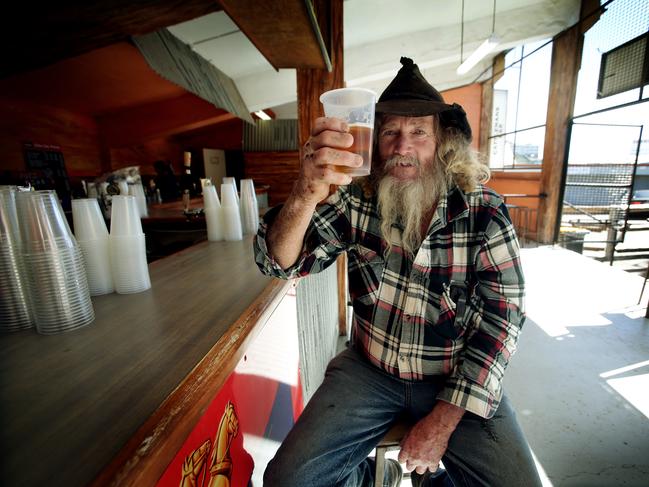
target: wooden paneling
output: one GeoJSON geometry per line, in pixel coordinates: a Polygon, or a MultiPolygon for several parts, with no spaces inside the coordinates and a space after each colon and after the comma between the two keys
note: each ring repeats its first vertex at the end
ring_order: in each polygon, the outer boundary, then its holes
{"type": "Polygon", "coordinates": [[[3,28],[0,32],[0,43],[4,46],[15,46],[4,50],[3,61],[0,65],[0,78],[13,74],[44,66],[121,41],[127,40],[129,36],[144,34],[220,10],[218,2],[211,0],[143,0],[135,2],[128,0],[99,0],[91,2],[77,2],[68,0],[53,2],[13,2],[10,7],[3,9],[3,28]]]}
{"type": "Polygon", "coordinates": [[[445,91],[441,93],[446,103],[457,103],[461,105],[465,111],[472,130],[473,139],[471,144],[474,149],[478,149],[479,145],[481,129],[480,122],[482,110],[482,85],[478,83],[474,83],[462,87],[445,91]]]}
{"type": "Polygon", "coordinates": [[[0,98],[0,154],[2,154],[1,169],[13,172],[22,172],[26,170],[23,153],[23,142],[29,142],[61,146],[69,176],[98,176],[101,170],[98,127],[92,118],[61,109],[13,99],[0,98]]]}
{"type": "Polygon", "coordinates": [[[573,112],[582,43],[582,37],[578,25],[558,35],[553,41],[552,63],[549,94],[540,191],[548,196],[540,202],[537,232],[541,243],[552,243],[554,240],[562,190],[561,186],[567,142],[568,124],[573,112]]]}
{"type": "Polygon", "coordinates": [[[228,15],[274,68],[326,68],[326,62],[323,56],[318,39],[318,35],[313,26],[307,10],[308,1],[300,0],[275,0],[271,2],[261,2],[254,0],[220,0],[220,4],[228,15]]]}
{"type": "Polygon", "coordinates": [[[199,129],[180,134],[174,137],[184,147],[198,149],[207,148],[229,150],[242,150],[243,128],[244,122],[236,117],[234,119],[199,129]]]}
{"type": "Polygon", "coordinates": [[[291,283],[262,276],[254,263],[250,238],[240,242],[204,243],[149,265],[152,288],[146,292],[129,295],[112,294],[93,298],[96,320],[92,325],[72,333],[49,336],[26,332],[4,336],[0,342],[0,402],[2,406],[1,444],[12,446],[3,452],[2,485],[63,485],[71,487],[88,485],[95,477],[94,486],[150,486],[155,484],[263,324],[286,291],[291,283]]]}
{"type": "Polygon", "coordinates": [[[187,93],[184,89],[162,78],[150,68],[136,47],[126,42],[121,42],[32,71],[0,80],[0,92],[5,96],[62,108],[77,113],[94,116],[120,111],[135,106],[177,97],[187,93]]]}
{"type": "Polygon", "coordinates": [[[124,167],[131,166],[140,166],[140,174],[147,175],[155,175],[156,173],[153,167],[154,162],[158,160],[166,160],[171,161],[176,171],[177,175],[181,174],[184,147],[179,144],[171,138],[159,138],[126,147],[114,148],[109,148],[111,166],[110,171],[124,167]]]}
{"type": "Polygon", "coordinates": [[[284,202],[292,190],[293,184],[297,178],[299,173],[299,156],[297,152],[249,152],[244,154],[245,178],[252,178],[257,186],[262,185],[269,185],[269,203],[271,207],[284,202]]]}
{"type": "Polygon", "coordinates": [[[216,107],[192,94],[187,93],[179,97],[163,101],[137,106],[133,108],[103,116],[97,119],[102,135],[110,147],[121,147],[136,144],[148,139],[164,137],[234,119],[234,115],[216,107]]]}

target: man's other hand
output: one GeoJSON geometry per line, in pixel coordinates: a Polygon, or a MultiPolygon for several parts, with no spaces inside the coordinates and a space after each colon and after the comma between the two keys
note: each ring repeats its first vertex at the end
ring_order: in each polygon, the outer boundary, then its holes
{"type": "Polygon", "coordinates": [[[418,474],[423,474],[428,470],[435,472],[447,448],[449,439],[466,411],[459,407],[443,401],[438,401],[430,413],[414,425],[401,441],[401,450],[398,457],[399,463],[405,463],[408,471],[415,470],[418,474]]]}
{"type": "Polygon", "coordinates": [[[329,196],[330,185],[346,185],[353,181],[351,177],[343,172],[348,167],[359,167],[362,163],[362,157],[345,150],[351,147],[353,143],[353,137],[350,133],[347,123],[340,119],[329,117],[321,117],[315,120],[310,137],[302,149],[301,154],[302,161],[300,175],[293,193],[299,199],[308,203],[315,204],[329,196]]]}

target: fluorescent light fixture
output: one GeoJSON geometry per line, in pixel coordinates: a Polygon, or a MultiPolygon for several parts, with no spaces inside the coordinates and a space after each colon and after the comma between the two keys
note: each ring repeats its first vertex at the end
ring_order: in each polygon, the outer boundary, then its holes
{"type": "Polygon", "coordinates": [[[260,110],[253,113],[262,120],[271,120],[271,117],[262,110],[260,110]]]}
{"type": "Polygon", "coordinates": [[[500,41],[499,37],[493,34],[488,38],[457,68],[457,75],[463,75],[467,73],[496,47],[500,41]]]}

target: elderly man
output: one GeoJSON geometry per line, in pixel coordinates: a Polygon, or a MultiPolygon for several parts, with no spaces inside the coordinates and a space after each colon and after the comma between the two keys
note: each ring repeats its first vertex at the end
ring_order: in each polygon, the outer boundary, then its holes
{"type": "MultiPolygon", "coordinates": [[[[317,118],[302,154],[302,170],[286,203],[268,213],[255,240],[256,260],[263,273],[282,278],[303,276],[325,269],[345,250],[348,254],[349,291],[354,311],[351,345],[329,363],[325,378],[265,471],[265,486],[373,486],[373,460],[366,457],[398,417],[408,418],[414,425],[402,442],[398,460],[413,472],[413,485],[436,485],[440,460],[454,485],[526,486],[540,484],[529,449],[502,388],[502,378],[523,322],[523,279],[516,236],[502,198],[481,185],[490,175],[470,147],[471,129],[460,105],[447,105],[409,58],[400,59],[403,66],[377,102],[375,165],[371,176],[353,181],[344,168],[361,165],[361,157],[348,151],[353,139],[344,121],[331,118],[317,118]],[[340,188],[329,196],[330,184],[340,188]]],[[[387,464],[385,485],[398,486],[402,475],[398,461],[387,464]]]]}

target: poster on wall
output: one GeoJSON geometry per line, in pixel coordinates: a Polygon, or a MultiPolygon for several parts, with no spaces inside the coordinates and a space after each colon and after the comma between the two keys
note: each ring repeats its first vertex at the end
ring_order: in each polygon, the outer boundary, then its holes
{"type": "Polygon", "coordinates": [[[508,93],[507,90],[493,90],[493,104],[490,151],[490,168],[502,168],[505,164],[505,152],[506,136],[495,137],[506,132],[507,104],[508,93]]]}
{"type": "Polygon", "coordinates": [[[56,145],[28,142],[23,143],[23,149],[26,168],[29,173],[28,180],[37,189],[55,189],[65,211],[71,209],[71,190],[69,180],[61,147],[56,145]]]}

